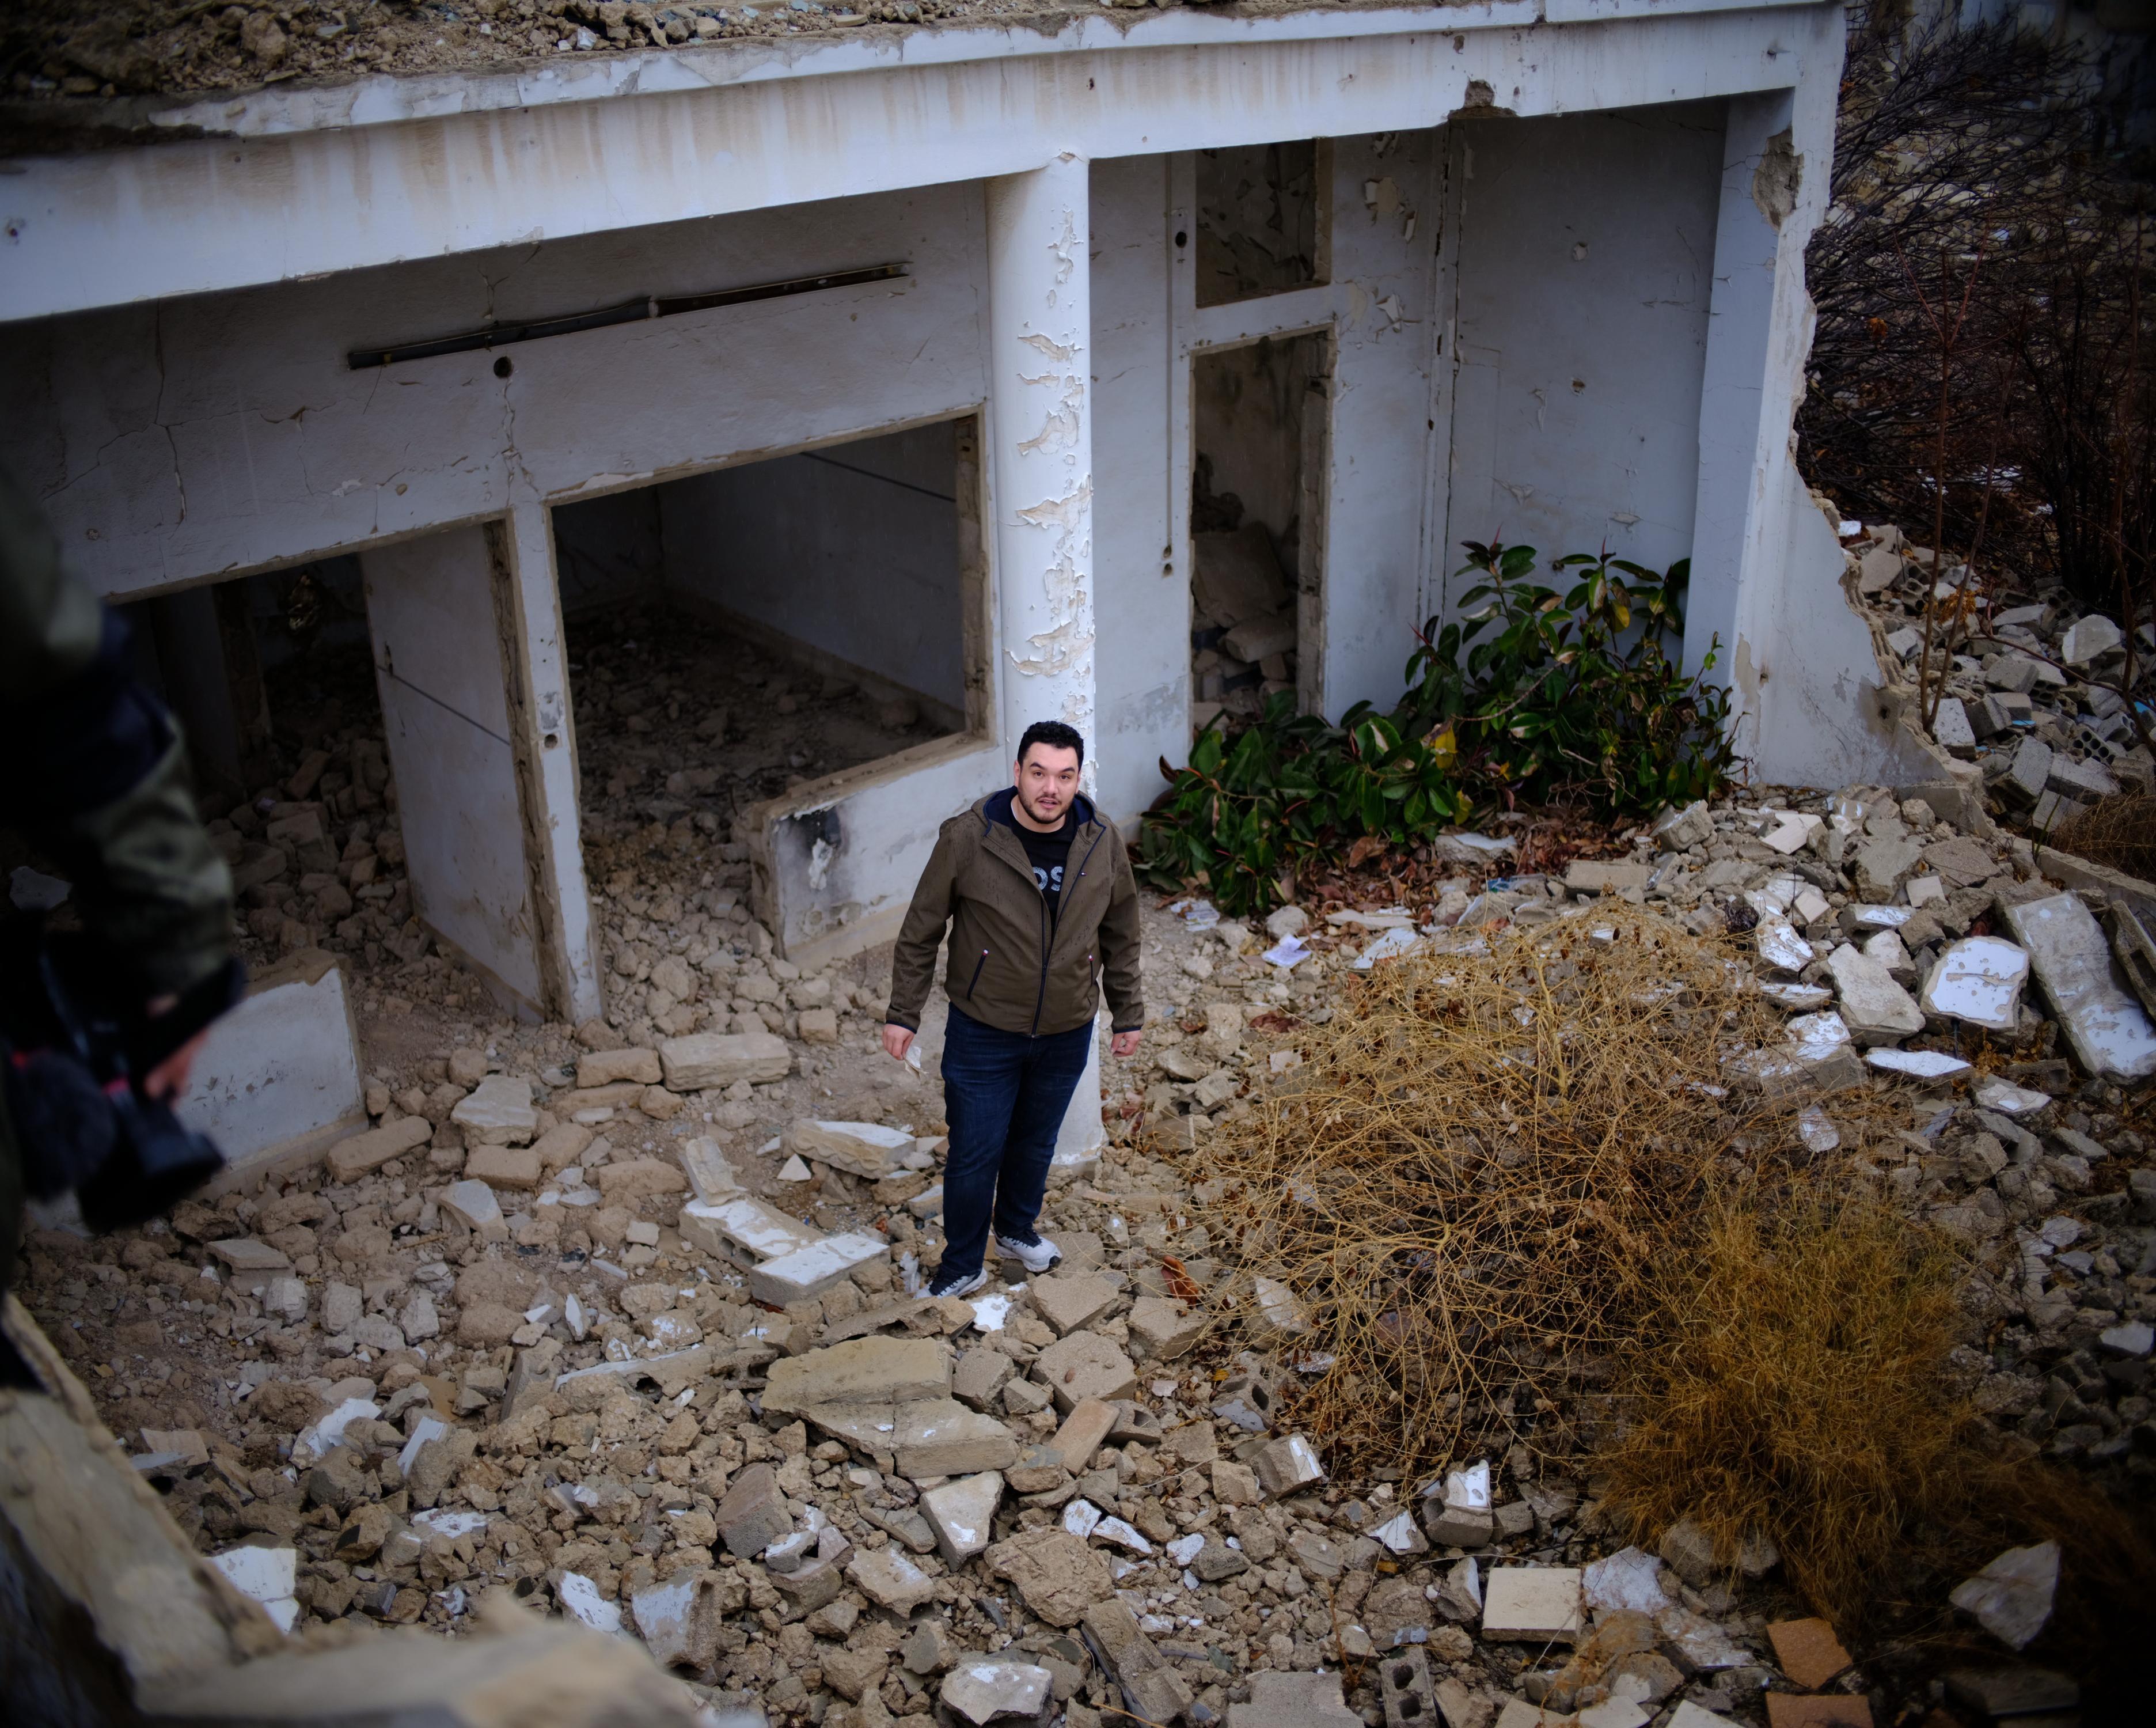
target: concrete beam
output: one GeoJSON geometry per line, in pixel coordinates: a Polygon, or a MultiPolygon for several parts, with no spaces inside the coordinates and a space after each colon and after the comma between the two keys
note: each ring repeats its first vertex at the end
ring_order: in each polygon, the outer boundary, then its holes
{"type": "Polygon", "coordinates": [[[424,95],[398,85],[357,86],[349,97],[244,99],[226,127],[253,119],[254,133],[19,161],[9,177],[9,269],[0,275],[0,321],[119,305],[506,244],[1039,169],[1065,152],[1091,158],[1432,126],[1471,101],[1525,116],[1713,97],[1786,87],[1820,69],[1830,101],[1843,27],[1838,6],[1798,3],[1668,17],[1704,0],[1646,0],[1650,15],[1578,24],[1534,24],[1526,5],[1226,20],[1172,13],[1127,27],[1095,18],[1050,39],[1030,28],[909,36],[892,49],[866,42],[800,63],[848,72],[839,83],[775,59],[730,82],[702,82],[695,54],[664,57],[644,77],[568,70],[441,80],[424,95]]]}

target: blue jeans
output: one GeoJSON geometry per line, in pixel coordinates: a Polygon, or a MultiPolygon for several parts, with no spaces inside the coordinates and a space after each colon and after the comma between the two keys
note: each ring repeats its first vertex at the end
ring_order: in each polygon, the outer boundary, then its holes
{"type": "Polygon", "coordinates": [[[991,1225],[999,1236],[1031,1232],[1040,1212],[1060,1127],[1086,1065],[1095,1029],[1091,1021],[1065,1032],[1034,1037],[995,1029],[952,1007],[949,1011],[942,1064],[949,1140],[944,1181],[944,1249],[937,1278],[956,1273],[968,1276],[982,1269],[991,1225]]]}

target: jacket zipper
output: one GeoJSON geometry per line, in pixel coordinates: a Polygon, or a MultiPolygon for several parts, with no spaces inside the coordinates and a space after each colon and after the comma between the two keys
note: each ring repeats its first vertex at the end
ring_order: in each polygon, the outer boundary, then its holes
{"type": "Polygon", "coordinates": [[[985,946],[982,950],[966,994],[971,998],[974,995],[981,972],[984,966],[988,950],[985,946]]]}
{"type": "MultiPolygon", "coordinates": [[[[1035,1011],[1029,1036],[1037,1036],[1040,1019],[1045,1009],[1045,998],[1053,933],[1048,921],[1047,898],[1044,892],[1040,896],[1040,918],[1042,925],[1040,966],[1035,1011]]],[[[1080,867],[1077,877],[1081,879],[1101,836],[1096,836],[1080,867]]],[[[1065,891],[1075,893],[1076,882],[1069,876],[1066,865],[1065,891]]]]}

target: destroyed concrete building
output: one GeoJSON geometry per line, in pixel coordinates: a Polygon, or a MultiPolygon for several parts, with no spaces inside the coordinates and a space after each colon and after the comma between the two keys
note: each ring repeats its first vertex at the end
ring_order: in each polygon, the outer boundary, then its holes
{"type": "Polygon", "coordinates": [[[1091,784],[1111,815],[1133,820],[1188,748],[1193,717],[1286,688],[1312,712],[1393,698],[1414,626],[1445,608],[1459,541],[1500,534],[1555,553],[1604,543],[1655,568],[1692,560],[1686,654],[1735,682],[1758,770],[1774,781],[1889,780],[1890,729],[1856,697],[1876,674],[1788,449],[1806,328],[1801,258],[1823,197],[1843,27],[1835,7],[1507,3],[1456,8],[1076,15],[924,29],[875,23],[765,48],[728,39],[486,69],[89,103],[87,147],[11,163],[0,456],[43,496],[73,558],[104,594],[132,609],[212,783],[251,792],[245,753],[278,718],[263,694],[264,615],[301,576],[327,623],[372,645],[388,759],[345,779],[395,784],[406,893],[392,925],[417,924],[528,1010],[581,1022],[608,1007],[583,838],[598,758],[654,702],[718,716],[699,750],[623,786],[662,820],[708,815],[745,851],[751,908],[797,964],[887,941],[940,820],[1004,779],[1011,739],[1033,717],[1067,717],[1096,739],[1091,784]],[[786,684],[855,686],[859,723],[816,760],[719,760],[786,684]],[[603,676],[578,635],[632,606],[652,621],[603,676]],[[726,643],[654,680],[649,659],[702,628],[726,643]]]}
{"type": "MultiPolygon", "coordinates": [[[[1685,655],[1732,684],[1743,749],[1764,781],[1870,789],[1816,810],[1686,810],[1625,865],[1458,897],[1436,922],[1537,926],[1605,887],[1679,917],[1724,892],[1798,944],[1858,933],[1863,911],[1779,861],[1906,841],[1892,900],[1948,810],[1888,790],[1949,773],[1912,740],[1789,441],[1807,338],[1803,250],[1821,214],[1843,39],[1839,7],[1691,0],[1548,0],[996,15],[978,6],[825,13],[543,4],[476,8],[517,50],[429,62],[253,13],[228,28],[275,82],[69,98],[64,148],[24,148],[8,163],[0,459],[39,493],[77,567],[136,620],[141,663],[183,717],[243,897],[256,991],[217,1031],[190,1108],[239,1157],[221,1190],[90,1264],[61,1231],[33,1242],[31,1299],[136,1455],[104,1456],[115,1527],[155,1550],[220,1653],[170,1712],[230,1712],[245,1667],[253,1718],[283,1720],[344,1649],[285,1653],[221,1576],[307,1633],[373,1621],[469,1631],[480,1592],[536,1600],[796,1721],[1114,1711],[1205,1722],[1231,1677],[1175,1639],[1208,1621],[1258,1674],[1233,1706],[1245,1721],[1343,1718],[1317,1667],[1388,1650],[1377,1721],[1498,1707],[1418,1664],[1527,1650],[1614,1603],[1665,1602],[1724,1705],[1764,1654],[1697,1616],[1727,1598],[1697,1555],[1592,1558],[1592,1502],[1527,1467],[1331,1505],[1309,1442],[1267,1432],[1265,1377],[1189,1371],[1216,1268],[1169,1165],[1132,1149],[1058,1201],[1070,1265],[1008,1309],[920,1303],[897,1288],[936,1216],[934,1105],[916,1091],[867,1124],[827,1121],[882,1011],[877,980],[845,967],[890,940],[940,821],[1004,779],[1017,733],[1046,716],[1086,732],[1093,795],[1131,825],[1207,719],[1286,691],[1312,713],[1393,699],[1415,626],[1455,607],[1463,538],[1692,563],[1685,655]],[[1375,1573],[1438,1545],[1445,1587],[1375,1573]],[[177,1526],[146,1514],[127,1472],[160,1484],[177,1526]],[[461,1015],[473,1046],[421,1041],[461,1015]]],[[[1312,933],[1317,964],[1268,968],[1254,932],[1148,913],[1148,989],[1183,1022],[1118,1106],[1194,1136],[1249,1107],[1245,1019],[1320,1007],[1362,933],[1418,939],[1409,916],[1312,933]]],[[[1863,1075],[1903,1075],[1869,1023],[1779,1054],[1863,1075]]],[[[1091,1081],[1065,1128],[1066,1164],[1087,1170],[1106,1134],[1091,1081]]],[[[1991,844],[1958,890],[2025,877],[2032,858],[1991,844]]],[[[1825,973],[1778,985],[1820,1006],[1825,973]]],[[[448,1698],[471,1669],[413,1680],[448,1698]]]]}

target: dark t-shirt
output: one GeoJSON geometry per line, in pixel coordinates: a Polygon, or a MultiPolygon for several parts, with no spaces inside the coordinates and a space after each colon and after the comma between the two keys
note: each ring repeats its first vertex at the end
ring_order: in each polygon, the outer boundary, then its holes
{"type": "Polygon", "coordinates": [[[1037,885],[1046,901],[1052,926],[1060,913],[1060,897],[1075,827],[1074,812],[1068,810],[1058,829],[1044,834],[1020,823],[1014,813],[1007,822],[1018,836],[1025,851],[1037,885]]]}

